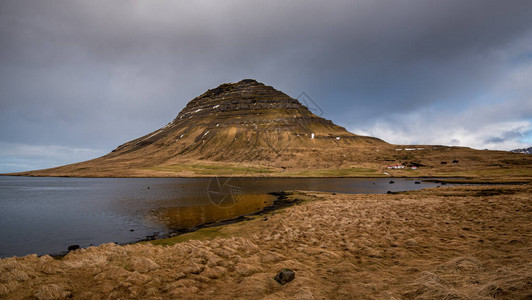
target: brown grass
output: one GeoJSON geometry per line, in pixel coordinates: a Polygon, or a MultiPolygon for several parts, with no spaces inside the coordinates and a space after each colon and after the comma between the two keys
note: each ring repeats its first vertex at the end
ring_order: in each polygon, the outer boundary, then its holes
{"type": "Polygon", "coordinates": [[[60,260],[32,255],[20,258],[0,259],[0,298],[15,299],[29,298],[56,299],[71,297],[78,299],[166,299],[170,298],[231,299],[450,299],[529,299],[532,295],[531,235],[532,221],[531,185],[521,186],[488,186],[439,188],[393,195],[354,195],[318,193],[296,193],[294,197],[315,198],[300,205],[247,221],[217,228],[200,240],[167,241],[166,246],[139,244],[123,246],[108,244],[75,251],[60,260]],[[296,279],[282,287],[273,278],[281,268],[290,268],[296,272],[296,279]]]}
{"type": "Polygon", "coordinates": [[[221,159],[199,155],[179,155],[162,146],[158,147],[152,145],[130,153],[112,153],[100,158],[85,162],[50,169],[19,173],[16,175],[36,176],[118,177],[179,177],[236,176],[313,177],[380,177],[384,176],[409,177],[465,177],[488,181],[503,177],[510,181],[529,181],[532,177],[532,155],[520,154],[502,151],[481,151],[463,147],[394,145],[384,144],[346,143],[332,146],[328,143],[310,145],[289,144],[287,148],[277,153],[272,153],[266,148],[261,150],[251,149],[243,144],[234,149],[237,153],[226,153],[218,147],[208,148],[214,154],[222,153],[225,158],[221,159]],[[401,170],[388,170],[387,166],[396,164],[411,165],[421,165],[418,170],[405,169],[401,170]],[[424,150],[405,151],[409,147],[424,150]],[[256,151],[258,156],[252,156],[256,151]]]}

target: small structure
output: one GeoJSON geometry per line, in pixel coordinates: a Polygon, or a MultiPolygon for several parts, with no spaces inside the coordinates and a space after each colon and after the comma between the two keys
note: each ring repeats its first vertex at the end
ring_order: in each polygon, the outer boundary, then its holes
{"type": "Polygon", "coordinates": [[[412,166],[411,168],[412,170],[416,170],[419,168],[416,166],[412,166]]]}
{"type": "Polygon", "coordinates": [[[405,166],[401,164],[397,164],[395,165],[386,167],[389,169],[404,169],[405,167],[405,166]]]}

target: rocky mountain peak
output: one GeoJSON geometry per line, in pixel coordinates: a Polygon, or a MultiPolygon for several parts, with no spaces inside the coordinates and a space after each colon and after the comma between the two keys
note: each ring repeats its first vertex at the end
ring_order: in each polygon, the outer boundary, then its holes
{"type": "Polygon", "coordinates": [[[199,116],[211,114],[234,112],[238,111],[246,113],[252,112],[263,113],[267,110],[275,109],[279,110],[286,109],[298,109],[302,114],[310,115],[309,110],[296,100],[270,86],[268,86],[253,79],[244,79],[236,83],[224,83],[213,89],[210,89],[201,95],[195,98],[187,104],[185,108],[180,112],[175,121],[177,121],[194,116],[199,116]]]}
{"type": "Polygon", "coordinates": [[[236,83],[224,83],[213,89],[208,90],[203,94],[195,99],[200,99],[209,97],[213,97],[230,92],[234,92],[249,91],[257,87],[265,86],[264,84],[257,81],[253,79],[244,79],[236,83]]]}
{"type": "Polygon", "coordinates": [[[274,159],[280,161],[292,161],[296,151],[302,157],[297,159],[306,160],[304,153],[317,153],[334,150],[344,157],[347,147],[372,147],[386,143],[378,139],[355,135],[330,121],[315,115],[299,101],[276,89],[252,79],[245,79],[235,83],[224,83],[191,100],[172,122],[160,129],[117,147],[109,157],[142,157],[150,155],[168,163],[177,159],[197,159],[201,160],[251,162],[259,161],[270,162],[274,159]]]}

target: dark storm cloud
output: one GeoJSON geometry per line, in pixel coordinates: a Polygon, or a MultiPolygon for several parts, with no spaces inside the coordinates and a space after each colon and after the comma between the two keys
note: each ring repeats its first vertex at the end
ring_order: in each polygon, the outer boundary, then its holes
{"type": "MultiPolygon", "coordinates": [[[[422,127],[434,117],[407,119],[411,114],[422,110],[452,115],[463,113],[497,94],[497,101],[527,103],[530,93],[512,94],[526,89],[526,83],[513,90],[502,88],[516,72],[522,72],[526,82],[532,74],[526,67],[532,65],[532,1],[427,1],[423,0],[387,1],[166,1],[158,0],[78,1],[66,0],[32,1],[2,0],[0,6],[0,142],[19,144],[67,147],[108,151],[121,143],[155,129],[170,121],[189,100],[220,83],[237,81],[243,78],[254,78],[282,90],[294,97],[305,90],[325,112],[324,116],[352,129],[360,128],[370,134],[386,131],[378,128],[404,128],[379,137],[387,139],[403,135],[406,140],[414,131],[409,124],[417,122],[422,127]]],[[[532,109],[526,105],[507,115],[519,118],[505,130],[525,130],[521,121],[532,119],[532,109]]],[[[467,141],[461,136],[449,136],[448,140],[467,141]]],[[[490,120],[477,118],[480,123],[490,120]]],[[[466,118],[457,121],[468,123],[466,118]]]]}

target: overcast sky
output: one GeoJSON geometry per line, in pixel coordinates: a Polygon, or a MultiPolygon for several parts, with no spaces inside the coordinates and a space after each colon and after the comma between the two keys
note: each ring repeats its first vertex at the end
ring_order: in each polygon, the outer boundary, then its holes
{"type": "Polygon", "coordinates": [[[441,144],[505,150],[532,145],[532,1],[445,0],[253,1],[99,0],[1,0],[0,5],[0,173],[50,167],[97,157],[109,152],[118,145],[164,126],[193,98],[221,83],[253,78],[295,97],[304,91],[323,109],[323,116],[355,133],[370,135],[398,144],[441,144]]]}

